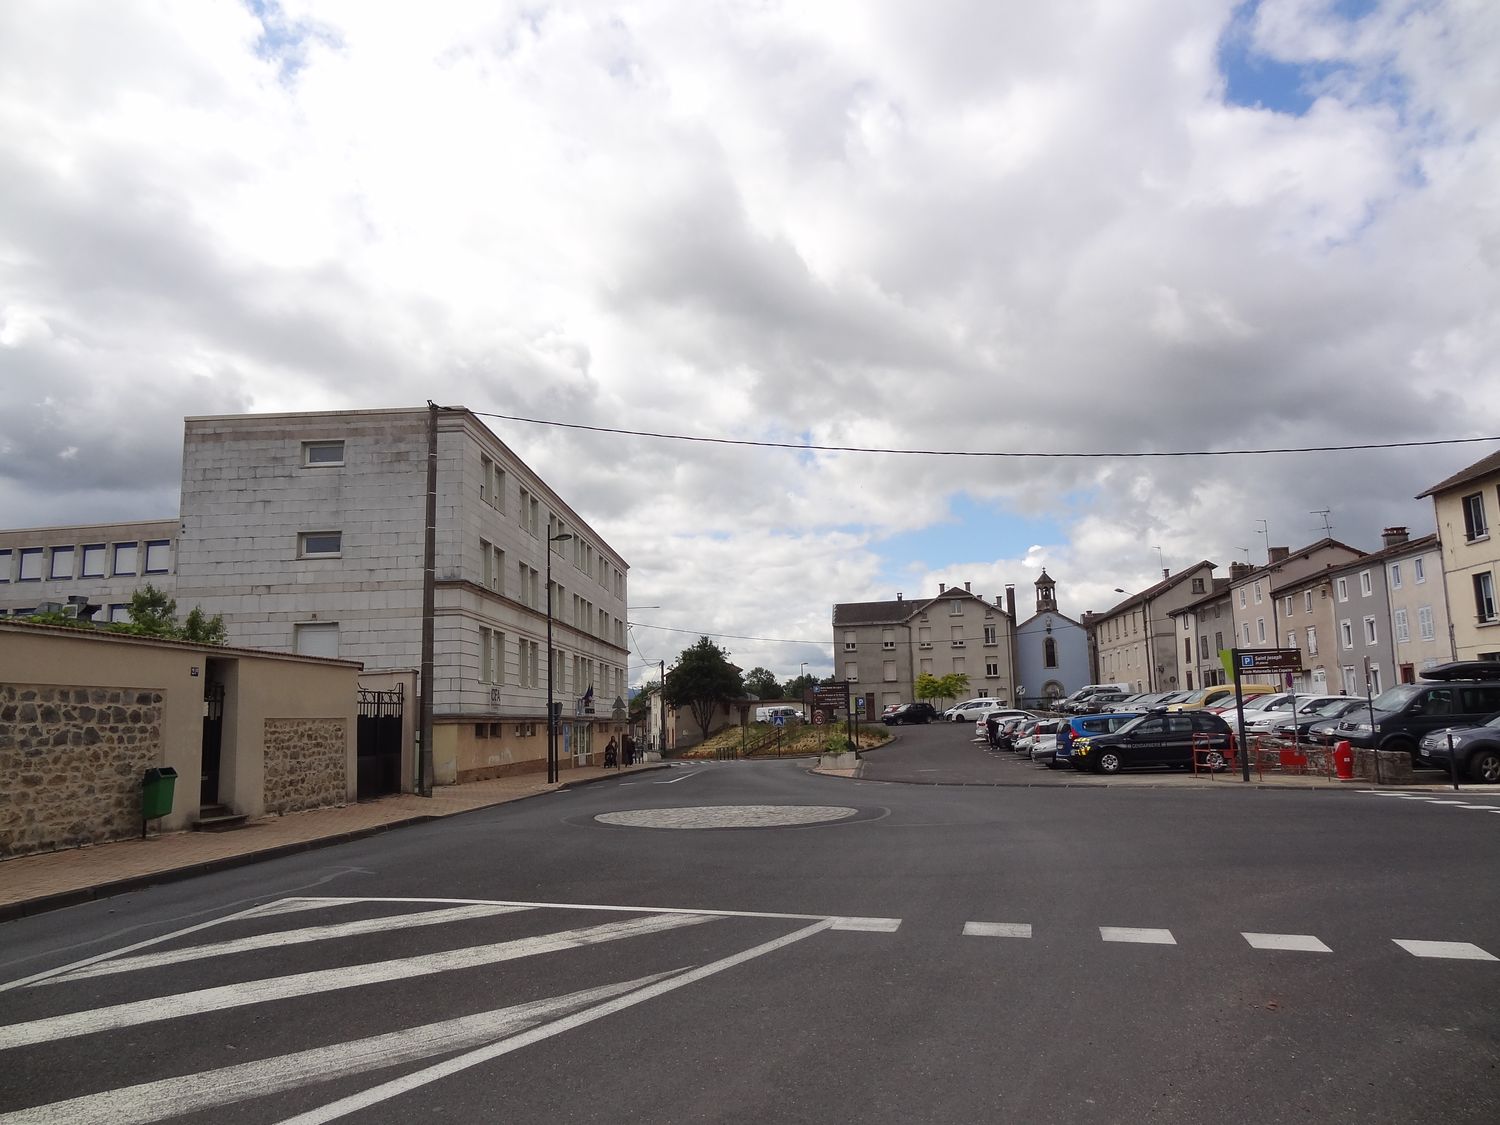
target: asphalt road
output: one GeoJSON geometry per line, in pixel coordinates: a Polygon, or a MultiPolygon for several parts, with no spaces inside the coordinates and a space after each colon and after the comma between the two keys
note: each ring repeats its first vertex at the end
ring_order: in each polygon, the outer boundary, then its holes
{"type": "MultiPolygon", "coordinates": [[[[588,787],[0,925],[0,1121],[692,1122],[1486,1122],[1500,1121],[1500,960],[1500,794],[1451,804],[1357,792],[912,786],[816,777],[792,761],[702,764],[588,787]],[[599,819],[634,821],[737,826],[653,828],[599,819]],[[748,828],[761,817],[812,822],[748,828]]],[[[941,757],[970,732],[936,727],[904,742],[941,757]]]]}

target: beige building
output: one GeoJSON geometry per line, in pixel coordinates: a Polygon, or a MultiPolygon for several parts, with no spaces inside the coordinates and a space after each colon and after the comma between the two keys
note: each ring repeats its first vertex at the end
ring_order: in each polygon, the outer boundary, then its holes
{"type": "Polygon", "coordinates": [[[1178,647],[1178,682],[1182,690],[1194,690],[1227,682],[1227,677],[1219,653],[1233,644],[1232,619],[1228,590],[1230,578],[1212,578],[1210,592],[1169,614],[1173,621],[1178,647]]]}
{"type": "MultiPolygon", "coordinates": [[[[1423,671],[1454,659],[1446,596],[1442,576],[1442,545],[1435,533],[1416,539],[1390,543],[1382,553],[1385,586],[1391,614],[1390,626],[1398,683],[1415,682],[1423,671]]],[[[1396,533],[1404,537],[1407,529],[1393,528],[1387,531],[1388,541],[1396,533]]]]}
{"type": "Polygon", "coordinates": [[[178,520],[161,520],[91,525],[75,525],[0,531],[0,616],[22,616],[51,609],[74,616],[87,607],[97,607],[83,615],[97,622],[129,620],[127,610],[132,594],[149,583],[171,594],[175,581],[175,560],[178,520]]]}
{"type": "Polygon", "coordinates": [[[1303,672],[1293,677],[1293,689],[1310,694],[1337,694],[1343,685],[1337,629],[1336,602],[1333,595],[1333,580],[1328,570],[1292,579],[1272,590],[1278,621],[1279,647],[1298,649],[1303,672]]]}
{"type": "Polygon", "coordinates": [[[1304,577],[1360,559],[1365,553],[1328,537],[1293,552],[1287,547],[1270,547],[1268,565],[1252,569],[1232,568],[1230,591],[1234,638],[1230,646],[1245,649],[1282,647],[1282,626],[1277,614],[1273,588],[1295,582],[1304,577]]]}
{"type": "Polygon", "coordinates": [[[1007,587],[1004,606],[998,594],[992,603],[971,590],[971,582],[960,588],[941,583],[936,597],[908,602],[900,592],[894,601],[838,603],[833,606],[834,669],[849,685],[851,704],[862,698],[867,716],[877,716],[887,705],[913,701],[915,679],[925,673],[939,678],[954,672],[969,676],[969,695],[1014,701],[1014,587],[1007,587]]]}
{"type": "MultiPolygon", "coordinates": [[[[1166,574],[1161,582],[1128,597],[1107,611],[1084,617],[1092,631],[1097,681],[1105,683],[1127,683],[1137,692],[1186,690],[1186,670],[1180,666],[1181,648],[1177,635],[1184,630],[1177,612],[1212,593],[1214,563],[1204,560],[1174,575],[1166,574]]],[[[1185,634],[1192,638],[1191,628],[1185,634]]]]}
{"type": "Polygon", "coordinates": [[[1431,497],[1434,505],[1437,533],[1441,544],[1442,569],[1452,641],[1451,650],[1454,660],[1500,659],[1500,603],[1496,603],[1497,565],[1500,561],[1500,539],[1491,524],[1500,514],[1500,452],[1496,452],[1447,478],[1420,494],[1418,498],[1431,497]]]}

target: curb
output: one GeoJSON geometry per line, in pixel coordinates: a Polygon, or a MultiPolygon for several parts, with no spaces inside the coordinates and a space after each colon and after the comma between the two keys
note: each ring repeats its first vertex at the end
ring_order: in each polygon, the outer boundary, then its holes
{"type": "MultiPolygon", "coordinates": [[[[419,814],[382,824],[280,845],[269,848],[110,881],[87,887],[0,905],[0,924],[26,917],[123,894],[153,886],[166,884],[370,837],[400,828],[448,820],[541,796],[625,776],[623,772],[561,783],[556,789],[544,790],[448,814],[419,814]]],[[[672,768],[668,763],[650,763],[629,772],[636,773],[672,768]]]]}

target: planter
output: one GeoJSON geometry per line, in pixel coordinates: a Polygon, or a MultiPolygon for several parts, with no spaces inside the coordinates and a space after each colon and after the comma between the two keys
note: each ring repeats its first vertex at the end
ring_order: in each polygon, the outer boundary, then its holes
{"type": "Polygon", "coordinates": [[[857,767],[859,759],[857,754],[852,752],[836,753],[825,753],[820,756],[819,768],[823,769],[844,770],[851,770],[857,767]]]}

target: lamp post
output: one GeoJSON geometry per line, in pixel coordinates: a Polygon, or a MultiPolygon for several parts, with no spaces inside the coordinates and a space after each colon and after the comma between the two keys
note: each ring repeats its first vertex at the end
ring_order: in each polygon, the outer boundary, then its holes
{"type": "Polygon", "coordinates": [[[548,643],[547,708],[547,780],[550,785],[559,782],[559,768],[556,750],[556,723],[554,703],[554,669],[552,584],[551,573],[552,543],[570,540],[574,537],[570,532],[548,537],[547,545],[546,588],[547,639],[548,643]]]}

